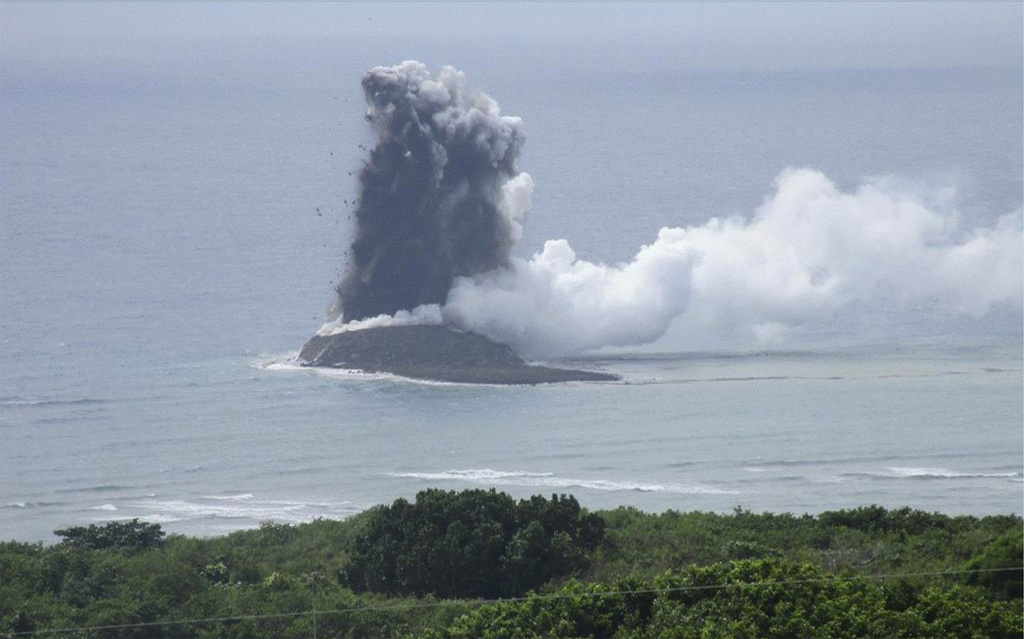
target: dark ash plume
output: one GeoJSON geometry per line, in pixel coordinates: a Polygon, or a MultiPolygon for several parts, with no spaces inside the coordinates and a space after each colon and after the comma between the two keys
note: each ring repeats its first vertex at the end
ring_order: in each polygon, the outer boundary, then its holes
{"type": "Polygon", "coordinates": [[[473,275],[509,265],[510,250],[521,234],[522,198],[509,191],[512,184],[529,191],[533,184],[525,174],[518,176],[514,165],[525,138],[521,119],[501,116],[496,102],[485,95],[466,93],[464,74],[446,66],[433,78],[422,63],[408,60],[397,66],[372,68],[361,80],[369,107],[367,115],[379,140],[359,174],[360,195],[356,212],[357,229],[348,272],[337,289],[344,322],[409,310],[424,304],[444,304],[455,277],[473,275]]]}

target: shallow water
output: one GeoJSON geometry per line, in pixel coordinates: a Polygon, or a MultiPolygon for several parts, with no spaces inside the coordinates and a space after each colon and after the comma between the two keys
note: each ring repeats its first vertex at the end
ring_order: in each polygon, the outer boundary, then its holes
{"type": "Polygon", "coordinates": [[[206,534],[253,526],[264,520],[292,522],[340,516],[425,488],[496,487],[519,496],[569,491],[592,509],[631,505],[650,510],[728,510],[734,507],[803,513],[873,503],[973,514],[1021,512],[1021,366],[1014,350],[988,349],[968,355],[930,352],[893,355],[840,353],[672,356],[586,360],[585,364],[626,375],[624,383],[513,387],[459,386],[299,368],[277,359],[224,358],[166,373],[154,389],[152,381],[93,398],[4,397],[5,459],[4,494],[4,536],[27,539],[42,538],[57,525],[137,517],[164,524],[167,530],[206,534]]]}

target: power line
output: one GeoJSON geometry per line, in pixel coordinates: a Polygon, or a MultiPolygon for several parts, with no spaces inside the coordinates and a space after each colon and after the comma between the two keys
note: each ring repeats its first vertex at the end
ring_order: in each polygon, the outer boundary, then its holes
{"type": "Polygon", "coordinates": [[[315,622],[317,616],[361,612],[399,611],[446,606],[480,606],[499,603],[560,600],[582,597],[610,597],[622,595],[655,594],[723,589],[860,581],[1005,572],[1024,572],[1024,566],[1008,568],[966,569],[837,577],[825,577],[795,580],[726,583],[658,588],[596,592],[564,593],[493,599],[459,600],[447,600],[373,606],[363,606],[333,609],[200,618],[137,623],[89,626],[14,632],[9,636],[34,636],[85,631],[112,630],[181,625],[196,623],[232,622],[312,616],[315,622]]]}

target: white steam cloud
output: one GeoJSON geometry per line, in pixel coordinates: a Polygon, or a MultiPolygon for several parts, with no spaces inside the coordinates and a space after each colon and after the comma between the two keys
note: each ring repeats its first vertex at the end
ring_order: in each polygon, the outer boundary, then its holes
{"type": "Polygon", "coordinates": [[[793,328],[824,321],[842,325],[844,312],[898,309],[980,317],[999,305],[1021,312],[1024,272],[1024,215],[1019,211],[982,228],[963,228],[947,192],[925,193],[885,179],[871,180],[846,193],[818,171],[789,168],[776,179],[775,190],[750,218],[712,219],[700,226],[663,229],[627,263],[609,265],[580,260],[565,239],[548,241],[530,260],[511,257],[513,247],[521,238],[535,183],[514,166],[525,138],[521,119],[501,115],[497,103],[483,93],[466,91],[464,74],[446,66],[434,78],[420,62],[408,61],[397,66],[372,68],[362,80],[377,141],[359,176],[360,193],[352,264],[338,291],[345,318],[322,326],[320,335],[385,326],[442,323],[486,336],[529,356],[548,357],[604,348],[642,345],[660,339],[674,323],[698,335],[744,336],[762,342],[779,341],[793,328]]]}
{"type": "MultiPolygon", "coordinates": [[[[998,303],[1021,307],[1024,275],[1024,236],[1021,212],[1004,216],[990,227],[962,230],[957,217],[931,198],[885,180],[870,181],[851,192],[844,192],[819,171],[785,170],[776,181],[775,191],[750,219],[712,219],[699,227],[665,228],[628,263],[608,265],[579,260],[566,240],[549,240],[529,261],[513,257],[511,266],[456,279],[443,307],[435,304],[347,324],[327,323],[320,334],[383,326],[445,323],[508,344],[523,355],[551,357],[611,346],[636,346],[660,339],[675,319],[683,316],[691,330],[731,334],[744,333],[759,341],[769,341],[808,321],[831,319],[855,304],[901,308],[928,302],[949,313],[982,316],[998,303]]],[[[499,207],[519,236],[534,184],[528,174],[522,174],[506,182],[499,207]]]]}
{"type": "Polygon", "coordinates": [[[342,318],[326,323],[318,330],[317,335],[326,336],[352,331],[375,328],[417,325],[439,325],[444,322],[440,305],[435,304],[419,305],[411,311],[398,311],[394,315],[382,314],[369,318],[345,322],[342,318]]]}
{"type": "MultiPolygon", "coordinates": [[[[953,313],[980,316],[1000,302],[1021,307],[1024,255],[1021,212],[1002,217],[992,227],[961,230],[956,214],[936,211],[945,208],[920,195],[883,180],[870,181],[851,192],[842,192],[825,175],[811,170],[785,170],[777,180],[775,193],[748,219],[713,219],[699,227],[665,228],[629,262],[612,266],[579,260],[566,240],[551,240],[531,260],[513,259],[511,266],[456,280],[441,311],[444,322],[510,345],[522,354],[540,356],[571,354],[602,347],[640,345],[660,338],[676,318],[684,315],[690,325],[709,331],[747,332],[756,339],[769,340],[806,321],[829,318],[854,304],[906,306],[927,302],[953,313]]],[[[517,212],[528,201],[532,182],[526,179],[504,193],[517,212]]]]}

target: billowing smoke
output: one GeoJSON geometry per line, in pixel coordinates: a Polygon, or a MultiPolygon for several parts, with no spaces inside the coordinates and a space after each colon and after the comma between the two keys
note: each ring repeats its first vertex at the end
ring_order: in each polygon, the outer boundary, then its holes
{"type": "Polygon", "coordinates": [[[981,316],[999,303],[1021,308],[1024,280],[1024,237],[1021,212],[1000,218],[992,227],[960,230],[955,213],[938,213],[929,198],[883,180],[870,182],[849,193],[840,191],[827,177],[813,170],[787,170],[778,177],[774,194],[748,219],[713,219],[696,228],[663,228],[654,243],[643,247],[629,263],[611,266],[579,260],[566,240],[549,241],[531,260],[514,259],[512,266],[456,281],[442,310],[445,321],[505,343],[528,355],[567,354],[608,346],[638,345],[659,339],[678,317],[691,330],[743,336],[769,342],[790,328],[814,320],[841,321],[841,312],[856,306],[905,309],[931,305],[941,312],[981,316]]]}
{"type": "Polygon", "coordinates": [[[510,249],[519,238],[534,184],[527,174],[516,174],[513,164],[524,139],[520,120],[499,116],[496,103],[482,94],[466,97],[463,75],[447,67],[433,81],[422,65],[408,61],[398,67],[373,69],[363,80],[380,141],[361,177],[362,194],[354,268],[340,288],[344,318],[323,327],[321,334],[395,324],[444,323],[507,343],[524,355],[543,356],[570,354],[610,346],[634,346],[658,340],[675,322],[692,331],[770,341],[807,322],[839,322],[851,308],[935,309],[939,312],[979,317],[1000,304],[1020,312],[1024,282],[1024,218],[1019,210],[986,227],[965,229],[943,198],[889,180],[872,180],[846,193],[818,171],[788,169],[778,177],[773,194],[748,218],[713,219],[697,227],[665,228],[629,262],[610,266],[579,260],[566,240],[551,240],[529,260],[510,257],[510,249]]]}
{"type": "Polygon", "coordinates": [[[337,289],[344,321],[359,320],[444,302],[455,277],[475,275],[493,269],[509,267],[510,250],[522,234],[522,215],[529,201],[530,176],[516,173],[515,162],[525,139],[521,119],[501,116],[496,102],[484,94],[466,92],[464,74],[445,66],[434,79],[423,64],[408,60],[397,66],[372,68],[361,81],[369,107],[367,115],[379,140],[359,175],[360,193],[356,213],[357,227],[348,274],[337,289]]]}

